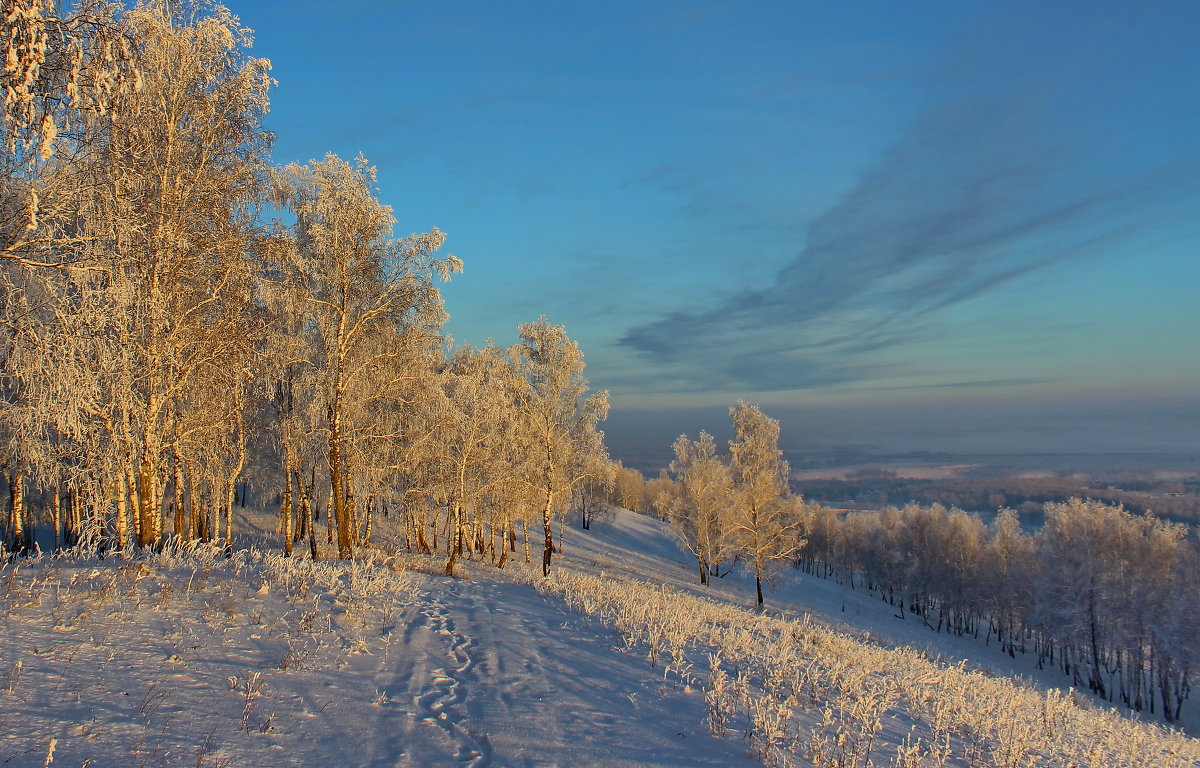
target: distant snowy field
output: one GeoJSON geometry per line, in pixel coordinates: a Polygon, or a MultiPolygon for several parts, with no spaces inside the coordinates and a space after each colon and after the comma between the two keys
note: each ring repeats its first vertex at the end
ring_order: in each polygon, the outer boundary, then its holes
{"type": "MultiPolygon", "coordinates": [[[[0,723],[0,765],[17,766],[619,766],[759,765],[749,754],[753,746],[733,724],[723,739],[710,734],[703,648],[692,646],[678,668],[649,664],[644,644],[614,631],[604,615],[589,616],[568,607],[556,593],[535,590],[540,577],[521,565],[504,570],[467,562],[459,579],[438,575],[439,561],[381,554],[371,563],[286,559],[269,547],[268,519],[243,520],[246,538],[260,546],[228,557],[203,545],[125,560],[69,557],[14,561],[0,571],[0,723]]],[[[693,584],[694,565],[656,519],[620,510],[589,532],[567,527],[559,573],[600,574],[618,580],[633,578],[751,608],[754,586],[735,573],[707,590],[693,584]]],[[[770,613],[807,614],[860,637],[866,632],[882,645],[910,644],[996,672],[1034,677],[1041,686],[1063,682],[975,641],[935,634],[917,621],[901,621],[878,599],[788,570],[767,597],[770,613]]],[[[932,761],[899,763],[904,734],[892,726],[858,765],[936,765],[932,761]]],[[[1197,765],[1195,742],[1188,741],[1177,765],[1197,765]]]]}

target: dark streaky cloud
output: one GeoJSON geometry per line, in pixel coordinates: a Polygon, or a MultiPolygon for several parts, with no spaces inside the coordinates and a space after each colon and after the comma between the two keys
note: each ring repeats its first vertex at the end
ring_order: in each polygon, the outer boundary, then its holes
{"type": "Polygon", "coordinates": [[[717,298],[703,309],[679,309],[629,329],[618,343],[695,378],[710,378],[709,387],[755,391],[799,389],[875,378],[896,372],[877,363],[878,353],[945,335],[955,307],[1003,289],[1050,266],[1103,255],[1160,225],[1154,205],[1165,199],[1196,195],[1196,163],[1190,156],[1168,170],[1149,162],[1121,166],[1069,119],[1071,97],[1103,102],[1106,64],[1067,62],[1052,43],[1023,53],[1029,60],[1016,69],[1006,46],[993,44],[948,53],[926,108],[905,133],[863,173],[844,196],[808,225],[804,244],[769,284],[717,298]]]}
{"type": "MultiPolygon", "coordinates": [[[[620,343],[664,360],[680,362],[702,356],[711,367],[713,350],[737,348],[744,367],[728,371],[747,385],[760,385],[761,363],[787,363],[787,372],[777,372],[772,388],[799,388],[830,377],[807,375],[807,368],[825,368],[818,356],[801,351],[823,348],[829,353],[855,355],[901,344],[927,331],[922,317],[984,293],[1076,253],[1078,239],[1058,233],[1088,219],[1122,196],[1124,190],[1096,189],[1083,179],[1072,185],[1063,167],[1066,151],[1043,133],[1036,112],[1011,99],[998,99],[983,105],[941,104],[930,111],[912,131],[869,169],[847,195],[811,225],[805,247],[768,287],[738,293],[703,311],[678,311],[630,330],[620,343]]],[[[1095,228],[1088,239],[1097,244],[1095,228]]]]}

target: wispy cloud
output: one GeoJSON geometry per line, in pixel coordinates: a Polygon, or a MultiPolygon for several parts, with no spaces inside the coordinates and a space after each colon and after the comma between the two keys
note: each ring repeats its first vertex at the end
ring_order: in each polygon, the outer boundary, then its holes
{"type": "Polygon", "coordinates": [[[1080,170],[1066,137],[1055,134],[1045,94],[990,89],[987,100],[958,95],[938,101],[864,173],[846,195],[809,225],[805,245],[768,285],[716,299],[710,308],[679,310],[629,330],[619,343],[695,376],[715,379],[718,385],[762,390],[798,389],[872,378],[882,373],[871,354],[937,334],[945,310],[987,294],[1053,264],[1101,252],[1130,234],[1129,216],[1115,213],[1145,200],[1164,179],[1149,174],[1116,182],[1080,170]]]}

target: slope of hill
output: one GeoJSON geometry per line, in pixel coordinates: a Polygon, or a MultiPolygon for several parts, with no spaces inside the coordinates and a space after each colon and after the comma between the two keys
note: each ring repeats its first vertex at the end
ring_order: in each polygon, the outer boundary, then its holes
{"type": "MultiPolygon", "coordinates": [[[[856,589],[785,567],[773,578],[765,599],[769,613],[792,617],[808,616],[839,631],[884,647],[911,647],[950,664],[965,664],[972,669],[1034,683],[1043,689],[1060,689],[1104,709],[1113,706],[1071,686],[1071,679],[1053,666],[1038,670],[1036,653],[1011,657],[983,639],[936,632],[914,615],[899,616],[894,607],[862,588],[856,589]]],[[[692,594],[713,598],[749,609],[755,609],[754,581],[738,570],[704,588],[697,583],[695,558],[681,549],[672,536],[666,523],[649,516],[617,509],[610,520],[589,531],[576,529],[567,531],[564,562],[584,570],[660,582],[692,594]]],[[[1200,707],[1191,702],[1184,707],[1180,727],[1193,736],[1200,734],[1200,707]]]]}
{"type": "Polygon", "coordinates": [[[611,632],[524,584],[480,578],[450,579],[369,563],[312,562],[246,550],[228,558],[210,548],[199,546],[131,559],[68,557],[15,561],[0,569],[0,611],[5,619],[0,651],[0,764],[8,766],[78,765],[141,766],[535,766],[752,765],[740,743],[707,735],[701,699],[664,680],[640,659],[618,652],[611,632]]]}
{"type": "Polygon", "coordinates": [[[1046,765],[1058,741],[1096,754],[1077,765],[1200,766],[1200,744],[1096,710],[1082,698],[994,682],[957,662],[1017,675],[1029,670],[991,648],[896,619],[877,599],[789,571],[777,581],[767,617],[752,609],[753,587],[736,572],[707,589],[692,584],[694,565],[657,519],[620,510],[589,532],[568,528],[554,579],[547,581],[521,565],[501,571],[481,563],[465,562],[459,579],[440,575],[437,561],[395,554],[353,563],[284,558],[270,549],[269,521],[247,518],[244,536],[260,545],[229,556],[203,545],[101,559],[77,554],[11,561],[0,568],[0,723],[0,765],[387,766],[622,766],[749,765],[817,764],[833,766],[1046,765]],[[945,661],[932,664],[917,652],[887,650],[903,642],[942,653],[945,661]]]}

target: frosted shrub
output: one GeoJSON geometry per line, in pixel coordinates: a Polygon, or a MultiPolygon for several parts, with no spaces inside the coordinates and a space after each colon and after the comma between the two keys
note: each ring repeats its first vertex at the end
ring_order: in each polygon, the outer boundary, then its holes
{"type": "Polygon", "coordinates": [[[895,756],[889,768],[921,768],[924,764],[923,759],[924,749],[920,738],[910,733],[896,749],[895,756]]]}
{"type": "Polygon", "coordinates": [[[794,765],[795,741],[792,735],[792,709],[790,702],[767,696],[759,696],[748,699],[749,719],[750,719],[748,737],[751,754],[761,760],[765,765],[781,767],[794,765]]]}

